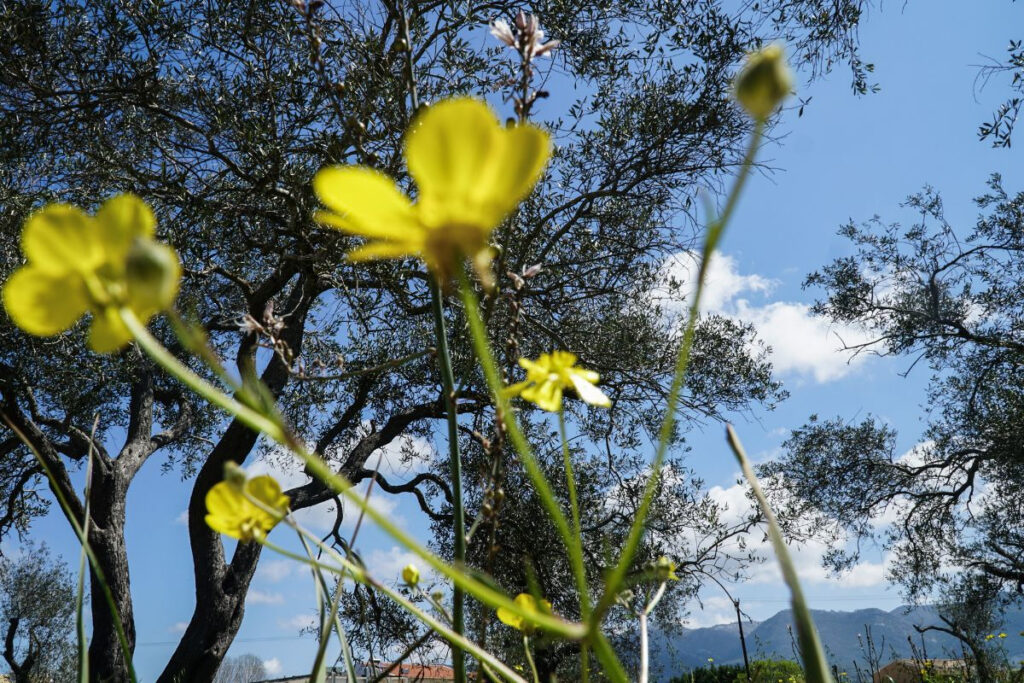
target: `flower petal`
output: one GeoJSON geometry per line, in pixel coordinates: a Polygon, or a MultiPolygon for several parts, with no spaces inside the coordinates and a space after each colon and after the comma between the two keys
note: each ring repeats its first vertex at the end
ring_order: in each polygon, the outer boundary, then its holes
{"type": "Polygon", "coordinates": [[[92,324],[89,331],[88,344],[89,348],[97,353],[111,353],[119,350],[132,341],[132,335],[119,316],[116,308],[108,307],[98,313],[94,313],[92,324]]]}
{"type": "Polygon", "coordinates": [[[3,287],[3,304],[13,322],[24,331],[37,336],[53,336],[68,329],[88,310],[88,301],[83,280],[77,274],[53,275],[31,265],[19,269],[10,276],[3,287]]]}
{"type": "MultiPolygon", "coordinates": [[[[324,222],[347,232],[373,238],[401,240],[412,230],[419,229],[411,203],[389,177],[370,168],[353,166],[334,166],[321,169],[313,178],[313,188],[321,202],[339,215],[337,220],[332,218],[324,222]]],[[[323,214],[318,214],[317,219],[321,220],[323,214]]]]}
{"type": "Polygon", "coordinates": [[[418,205],[422,222],[433,227],[454,223],[480,225],[490,217],[482,216],[479,207],[481,197],[490,196],[490,187],[482,184],[480,180],[493,176],[493,167],[501,164],[500,124],[486,103],[470,98],[454,98],[427,108],[413,123],[406,137],[405,152],[408,168],[419,188],[418,205]]]}
{"type": "Polygon", "coordinates": [[[151,208],[140,198],[132,194],[122,194],[107,200],[95,214],[100,239],[106,251],[108,258],[115,261],[123,259],[126,255],[136,237],[151,238],[155,235],[156,219],[151,208]]]}
{"type": "Polygon", "coordinates": [[[30,216],[24,226],[21,243],[24,254],[33,265],[43,271],[55,275],[90,270],[103,260],[103,246],[97,238],[96,227],[92,218],[73,206],[61,204],[50,204],[30,216]]]}
{"type": "Polygon", "coordinates": [[[283,494],[279,484],[271,475],[260,475],[249,480],[246,484],[246,492],[254,498],[260,501],[269,507],[280,511],[282,516],[286,510],[289,503],[289,497],[283,494]]]}
{"type": "Polygon", "coordinates": [[[582,376],[577,370],[569,373],[570,380],[580,399],[589,404],[601,407],[611,407],[611,401],[604,393],[593,384],[582,376]]]}
{"type": "Polygon", "coordinates": [[[347,254],[348,260],[355,262],[370,260],[391,259],[418,255],[420,250],[407,243],[373,241],[354,249],[347,254]]]}

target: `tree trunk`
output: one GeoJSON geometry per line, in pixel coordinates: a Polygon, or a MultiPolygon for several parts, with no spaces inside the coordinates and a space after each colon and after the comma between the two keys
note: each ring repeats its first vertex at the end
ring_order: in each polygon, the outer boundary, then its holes
{"type": "Polygon", "coordinates": [[[256,441],[256,434],[236,421],[230,426],[197,475],[189,506],[189,530],[194,569],[196,602],[192,618],[170,660],[158,679],[158,683],[209,683],[214,677],[242,623],[245,599],[262,547],[256,543],[238,543],[230,564],[226,562],[223,545],[219,536],[205,524],[205,497],[208,490],[222,479],[224,463],[229,460],[243,461],[256,441]]]}
{"type": "Polygon", "coordinates": [[[90,680],[108,683],[124,683],[129,680],[126,664],[118,637],[115,619],[119,619],[124,630],[130,656],[134,651],[136,636],[130,586],[128,558],[124,535],[127,485],[117,469],[98,466],[94,471],[92,484],[89,543],[104,576],[118,613],[116,617],[112,614],[104,594],[104,590],[94,570],[90,571],[92,625],[93,632],[89,650],[90,680]]]}

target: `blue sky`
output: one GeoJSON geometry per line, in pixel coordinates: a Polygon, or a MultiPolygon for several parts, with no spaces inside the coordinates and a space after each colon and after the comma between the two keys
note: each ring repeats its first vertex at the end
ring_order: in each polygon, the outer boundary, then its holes
{"type": "MultiPolygon", "coordinates": [[[[840,223],[880,215],[887,220],[914,220],[898,206],[905,197],[929,183],[943,194],[949,219],[967,230],[977,214],[971,199],[982,192],[989,172],[1002,172],[1009,190],[1024,188],[1024,170],[1016,150],[996,150],[977,140],[976,129],[1005,95],[998,82],[975,94],[975,76],[984,55],[1001,56],[1013,30],[1024,25],[1024,5],[1003,0],[971,4],[954,0],[912,0],[908,3],[886,3],[883,11],[874,10],[860,30],[862,53],[873,64],[881,93],[859,98],[850,94],[848,73],[842,69],[809,87],[801,87],[800,96],[813,98],[800,119],[794,109],[782,113],[779,144],[766,147],[763,156],[778,172],[753,178],[727,235],[712,280],[706,308],[754,322],[774,349],[776,366],[792,397],[775,411],[735,419],[748,450],[758,461],[771,457],[789,432],[814,412],[851,418],[872,412],[900,430],[899,449],[910,450],[920,433],[920,405],[927,376],[922,367],[905,379],[906,360],[868,359],[850,363],[838,352],[837,332],[806,314],[815,293],[800,290],[806,273],[849,251],[849,245],[834,234],[840,223]]],[[[152,463],[137,476],[128,499],[128,540],[138,633],[136,663],[143,680],[153,680],[163,667],[191,613],[193,598],[187,531],[182,519],[191,485],[152,463]]],[[[254,653],[269,663],[274,674],[300,673],[309,667],[315,647],[312,637],[297,634],[313,615],[314,587],[301,568],[265,552],[248,601],[244,625],[230,654],[254,653]]],[[[821,549],[812,547],[797,553],[813,608],[846,610],[871,606],[891,608],[899,604],[898,595],[884,583],[884,556],[872,550],[850,577],[828,578],[816,567],[821,549]]],[[[691,435],[691,463],[720,499],[741,505],[736,470],[718,425],[691,435]]],[[[730,587],[752,618],[764,618],[785,607],[788,599],[773,565],[765,565],[748,584],[730,587]]],[[[385,576],[394,575],[410,558],[378,534],[365,528],[360,541],[365,558],[385,576]]],[[[71,564],[77,565],[77,546],[64,520],[52,516],[34,525],[32,537],[45,539],[71,564]]],[[[717,592],[706,592],[703,611],[695,604],[693,626],[732,619],[731,605],[717,592]]],[[[427,532],[422,515],[411,501],[376,499],[412,531],[427,532]]],[[[327,516],[313,512],[305,519],[315,530],[327,516]]]]}

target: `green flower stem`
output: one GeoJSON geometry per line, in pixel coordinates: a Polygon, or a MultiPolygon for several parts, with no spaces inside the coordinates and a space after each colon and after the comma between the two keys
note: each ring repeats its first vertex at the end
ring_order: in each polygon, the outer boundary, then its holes
{"type": "Polygon", "coordinates": [[[539,614],[523,608],[506,595],[463,571],[448,564],[431,552],[415,538],[397,526],[385,515],[369,504],[356,492],[346,477],[332,471],[320,457],[310,452],[279,423],[256,412],[232,398],[224,395],[181,363],[160,344],[129,309],[121,309],[121,317],[142,348],[169,373],[191,388],[198,394],[236,417],[255,430],[260,430],[276,442],[292,450],[302,461],[310,473],[330,487],[332,491],[350,501],[392,538],[418,556],[428,565],[492,608],[504,608],[520,616],[529,618],[550,633],[574,640],[581,640],[587,631],[583,625],[570,622],[552,615],[539,614]]]}
{"type": "MultiPolygon", "coordinates": [[[[448,431],[449,461],[452,492],[454,538],[453,561],[456,567],[465,566],[466,552],[466,539],[460,453],[458,437],[458,423],[454,376],[448,342],[443,307],[443,299],[438,283],[432,277],[430,288],[437,349],[437,356],[441,372],[448,431]]],[[[463,635],[465,631],[464,616],[464,591],[458,585],[453,589],[452,627],[456,634],[463,635]]],[[[463,651],[453,645],[452,653],[454,677],[457,683],[464,683],[466,679],[466,665],[463,651]]]]}
{"type": "MultiPolygon", "coordinates": [[[[565,469],[573,527],[577,546],[575,552],[582,558],[583,551],[582,547],[583,543],[577,489],[565,422],[564,409],[559,408],[558,418],[564,465],[565,469]]],[[[590,614],[590,603],[589,588],[586,582],[585,575],[576,574],[577,587],[580,597],[581,619],[586,622],[590,614]]],[[[585,642],[581,648],[580,656],[581,662],[581,683],[589,683],[588,649],[585,642]]]]}
{"type": "Polygon", "coordinates": [[[664,595],[666,588],[666,582],[662,582],[659,587],[654,596],[647,604],[639,614],[640,646],[640,669],[638,683],[647,683],[649,675],[649,653],[648,630],[648,617],[664,595]]]}
{"type": "Polygon", "coordinates": [[[525,656],[532,673],[533,683],[539,683],[539,675],[531,652],[529,639],[528,635],[523,635],[523,643],[525,656]]]}
{"type": "MultiPolygon", "coordinates": [[[[485,331],[479,308],[479,304],[465,271],[460,270],[460,292],[476,354],[493,397],[499,416],[503,418],[509,439],[519,456],[536,491],[557,529],[565,546],[577,586],[583,587],[580,591],[581,608],[585,604],[589,607],[586,578],[581,544],[577,543],[579,537],[574,534],[518,423],[509,401],[503,390],[504,386],[485,331]]],[[[594,647],[595,653],[605,666],[605,673],[614,681],[626,681],[626,674],[611,647],[603,640],[603,647],[598,647],[604,637],[593,626],[589,610],[583,621],[587,625],[588,637],[595,641],[594,647]]],[[[540,626],[545,628],[541,618],[548,616],[541,613],[529,617],[540,626]]]]}
{"type": "MultiPolygon", "coordinates": [[[[343,580],[340,578],[331,599],[330,618],[340,641],[346,673],[350,681],[356,681],[356,676],[354,663],[346,634],[337,613],[338,606],[343,587],[343,580]]],[[[329,591],[329,587],[321,569],[314,565],[312,568],[318,589],[319,605],[322,611],[324,600],[322,599],[329,591]]],[[[329,638],[329,628],[324,632],[322,614],[321,616],[321,642],[317,655],[317,662],[322,661],[323,654],[326,650],[326,643],[329,638]]],[[[315,559],[306,540],[301,533],[296,532],[310,561],[315,559]]],[[[252,497],[242,491],[247,498],[252,497]]]]}
{"type": "Polygon", "coordinates": [[[499,672],[506,678],[517,683],[525,683],[524,679],[490,653],[482,649],[472,641],[455,632],[441,621],[418,607],[398,591],[373,578],[366,570],[345,559],[315,536],[296,524],[291,520],[287,520],[293,529],[328,553],[342,567],[335,567],[284,549],[264,538],[260,541],[262,545],[284,556],[314,567],[339,575],[343,581],[346,576],[382,592],[416,618],[443,637],[480,660],[485,662],[499,672]]]}
{"type": "Polygon", "coordinates": [[[659,440],[647,485],[619,561],[608,576],[604,592],[595,610],[596,618],[589,623],[590,628],[598,629],[603,616],[614,603],[626,574],[639,547],[645,528],[645,523],[661,474],[661,470],[675,426],[676,411],[692,349],[698,317],[700,300],[703,292],[710,259],[715,250],[730,219],[751,170],[762,136],[764,125],[763,121],[756,121],[749,145],[738,174],[722,211],[718,218],[710,222],[705,236],[695,290],[693,295],[668,397],[666,409],[659,435],[659,440]]]}
{"type": "Polygon", "coordinates": [[[768,523],[770,539],[785,582],[790,590],[793,611],[807,683],[831,683],[833,679],[819,638],[800,586],[799,579],[775,516],[745,453],[744,449],[731,425],[726,425],[728,442],[741,468],[768,523]]]}

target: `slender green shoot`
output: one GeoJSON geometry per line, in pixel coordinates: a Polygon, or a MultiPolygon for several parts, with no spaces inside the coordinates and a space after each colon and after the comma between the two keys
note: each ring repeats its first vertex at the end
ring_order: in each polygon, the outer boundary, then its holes
{"type": "Polygon", "coordinates": [[[666,409],[659,435],[659,440],[646,487],[618,563],[608,575],[604,593],[595,610],[598,617],[590,622],[590,627],[596,630],[600,627],[603,615],[613,605],[642,539],[648,513],[655,494],[674,429],[678,403],[690,358],[699,314],[699,305],[704,288],[710,260],[719,243],[734,210],[753,165],[765,125],[762,119],[755,124],[749,145],[735,181],[720,216],[709,223],[703,245],[695,290],[690,303],[687,320],[668,396],[666,409]]]}
{"type": "Polygon", "coordinates": [[[785,582],[791,593],[791,601],[805,675],[807,683],[832,683],[833,680],[822,645],[801,589],[799,579],[776,518],[745,453],[744,449],[731,425],[726,425],[727,440],[741,468],[768,523],[769,536],[785,582]]]}
{"type": "MultiPolygon", "coordinates": [[[[432,278],[430,288],[438,358],[441,374],[448,434],[449,466],[450,485],[452,489],[453,527],[454,539],[453,560],[456,567],[465,566],[466,552],[466,538],[460,452],[458,436],[458,422],[454,375],[448,342],[441,289],[436,280],[432,278]]],[[[456,585],[453,590],[452,619],[453,630],[460,635],[465,634],[464,609],[465,598],[463,589],[456,585]]],[[[466,666],[464,653],[453,645],[452,652],[454,677],[457,683],[466,683],[466,666]]]]}

